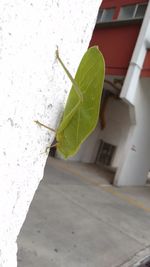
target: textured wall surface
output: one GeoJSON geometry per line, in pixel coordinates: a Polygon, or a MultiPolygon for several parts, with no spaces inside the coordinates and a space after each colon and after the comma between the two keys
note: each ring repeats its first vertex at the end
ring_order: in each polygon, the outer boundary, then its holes
{"type": "Polygon", "coordinates": [[[17,265],[16,260],[16,239],[22,225],[36,189],[43,176],[44,167],[46,162],[47,155],[43,153],[48,145],[50,145],[55,136],[47,130],[39,127],[33,121],[37,119],[50,126],[56,128],[63,110],[64,104],[70,88],[70,83],[58,62],[55,59],[56,44],[59,46],[60,54],[73,75],[83,54],[88,46],[94,26],[99,6],[102,1],[94,0],[74,0],[70,1],[66,0],[61,1],[45,0],[1,0],[0,3],[0,106],[1,110],[0,115],[0,225],[0,267],[13,267],[17,265]]]}

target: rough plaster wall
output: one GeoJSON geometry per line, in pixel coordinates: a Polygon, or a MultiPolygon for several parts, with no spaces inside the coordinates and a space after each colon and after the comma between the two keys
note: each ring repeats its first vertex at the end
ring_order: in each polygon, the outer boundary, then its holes
{"type": "Polygon", "coordinates": [[[0,0],[0,82],[1,86],[0,91],[0,105],[1,109],[0,116],[0,202],[0,266],[5,267],[16,266],[16,239],[24,220],[35,191],[42,177],[47,155],[43,153],[48,145],[50,145],[55,136],[47,130],[39,127],[33,121],[37,119],[50,126],[56,128],[60,118],[68,92],[70,88],[70,84],[61,67],[55,59],[56,44],[59,46],[60,54],[73,75],[83,54],[88,46],[94,26],[98,9],[101,1],[97,0],[75,0],[71,1],[65,0],[61,1],[45,0],[0,0]]]}

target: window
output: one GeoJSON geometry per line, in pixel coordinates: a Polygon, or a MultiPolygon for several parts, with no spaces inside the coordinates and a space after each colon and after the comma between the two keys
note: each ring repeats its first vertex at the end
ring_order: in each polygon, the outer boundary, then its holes
{"type": "Polygon", "coordinates": [[[138,5],[135,15],[136,18],[139,18],[144,17],[146,11],[147,5],[148,4],[140,4],[142,5],[138,5]]]}
{"type": "Polygon", "coordinates": [[[97,23],[101,22],[102,14],[103,14],[103,10],[101,9],[100,8],[97,19],[97,23]]]}
{"type": "Polygon", "coordinates": [[[112,9],[106,9],[103,11],[102,20],[104,22],[111,21],[113,18],[114,12],[114,8],[110,8],[112,9]]]}
{"type": "MultiPolygon", "coordinates": [[[[119,15],[117,19],[118,20],[128,20],[139,19],[144,17],[147,6],[147,3],[142,3],[144,4],[135,4],[123,6],[120,9],[119,15]]],[[[99,9],[99,11],[97,19],[97,24],[99,23],[115,21],[115,19],[113,19],[115,11],[115,8],[108,8],[106,9],[99,9]]]]}
{"type": "Polygon", "coordinates": [[[121,8],[118,18],[120,20],[124,20],[133,18],[133,16],[135,11],[136,5],[132,5],[128,6],[125,6],[121,8]]]}
{"type": "Polygon", "coordinates": [[[111,8],[107,9],[100,9],[98,15],[97,19],[97,23],[104,22],[112,21],[114,15],[115,9],[116,8],[111,8]]]}
{"type": "Polygon", "coordinates": [[[96,162],[102,164],[106,166],[111,166],[111,163],[116,150],[116,146],[113,145],[103,141],[104,140],[100,140],[100,145],[96,160],[96,162]]]}
{"type": "Polygon", "coordinates": [[[147,7],[147,4],[136,4],[134,5],[130,5],[121,7],[120,12],[118,18],[118,20],[125,20],[132,19],[143,18],[147,7]]]}

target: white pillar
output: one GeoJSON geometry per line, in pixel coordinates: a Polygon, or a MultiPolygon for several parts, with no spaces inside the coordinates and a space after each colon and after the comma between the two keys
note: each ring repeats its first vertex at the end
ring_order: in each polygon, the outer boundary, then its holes
{"type": "Polygon", "coordinates": [[[39,127],[33,122],[37,119],[54,128],[57,126],[70,88],[70,83],[58,62],[55,61],[55,55],[56,45],[58,45],[61,56],[73,75],[83,54],[87,49],[95,23],[98,10],[101,1],[81,0],[75,0],[71,1],[65,0],[50,1],[44,0],[0,0],[0,110],[0,215],[0,267],[12,267],[16,266],[16,238],[25,219],[28,209],[39,183],[43,176],[43,172],[46,161],[47,155],[43,153],[48,145],[52,142],[54,135],[47,130],[39,127]]]}
{"type": "Polygon", "coordinates": [[[131,127],[129,133],[124,151],[122,151],[122,155],[120,159],[120,165],[118,168],[115,178],[115,184],[120,186],[125,185],[145,185],[147,178],[150,166],[150,117],[149,119],[150,113],[150,89],[149,91],[150,78],[144,78],[144,77],[140,79],[137,87],[138,89],[135,96],[136,123],[136,124],[131,127]]]}
{"type": "Polygon", "coordinates": [[[149,50],[150,46],[150,15],[149,17],[150,11],[150,3],[149,1],[147,8],[143,21],[139,34],[133,53],[131,60],[123,86],[120,97],[126,102],[133,106],[137,103],[135,103],[136,92],[138,89],[138,85],[140,77],[140,74],[142,69],[146,54],[148,48],[149,50]]]}
{"type": "Polygon", "coordinates": [[[149,80],[150,79],[142,78],[140,76],[143,65],[147,51],[150,47],[150,2],[148,2],[148,5],[139,34],[131,60],[125,80],[123,86],[120,97],[129,104],[130,113],[131,125],[125,147],[124,151],[122,152],[121,163],[117,171],[115,178],[115,184],[120,185],[144,185],[146,181],[150,165],[150,145],[149,138],[150,124],[149,120],[150,108],[149,80]]]}

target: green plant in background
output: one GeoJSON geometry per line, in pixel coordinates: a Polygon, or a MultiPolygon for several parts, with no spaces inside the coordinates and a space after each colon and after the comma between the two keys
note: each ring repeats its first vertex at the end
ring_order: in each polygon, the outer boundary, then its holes
{"type": "Polygon", "coordinates": [[[67,158],[76,154],[84,140],[88,137],[95,128],[99,117],[100,104],[103,86],[105,71],[105,65],[103,57],[97,46],[89,48],[82,58],[74,79],[69,72],[62,61],[59,55],[58,48],[56,51],[56,57],[62,66],[67,75],[72,83],[72,87],[67,100],[62,119],[59,126],[56,131],[38,121],[34,121],[41,126],[45,127],[50,130],[56,132],[56,146],[59,153],[65,158],[67,158]]]}

